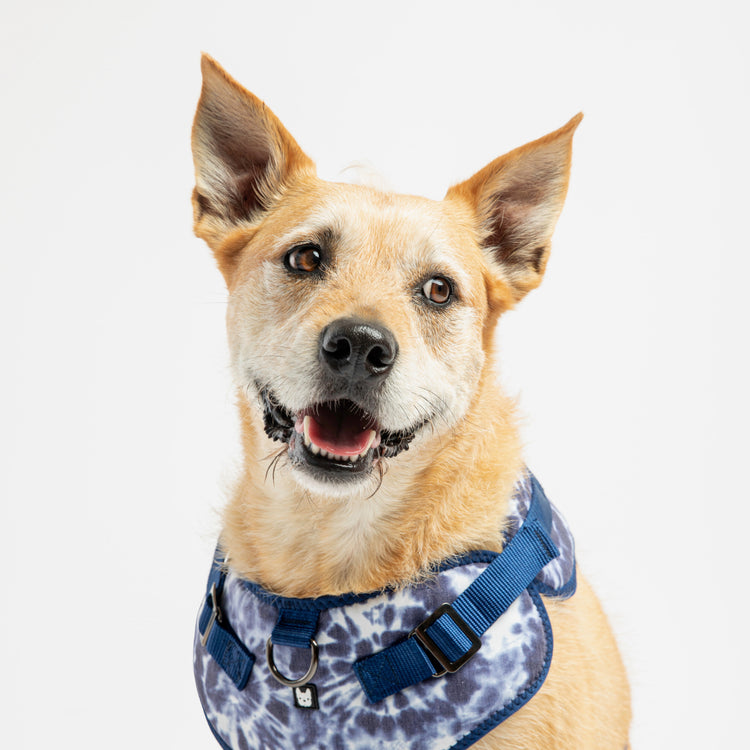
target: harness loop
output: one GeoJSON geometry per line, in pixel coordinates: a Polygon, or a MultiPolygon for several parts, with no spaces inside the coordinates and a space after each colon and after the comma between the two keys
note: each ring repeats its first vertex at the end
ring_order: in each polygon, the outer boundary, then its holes
{"type": "Polygon", "coordinates": [[[318,646],[316,641],[312,638],[310,638],[311,659],[309,667],[306,673],[301,678],[294,680],[287,677],[280,672],[276,666],[273,657],[273,643],[271,638],[269,637],[266,643],[266,658],[273,677],[281,684],[291,687],[303,686],[311,680],[317,671],[318,665],[318,646]]]}

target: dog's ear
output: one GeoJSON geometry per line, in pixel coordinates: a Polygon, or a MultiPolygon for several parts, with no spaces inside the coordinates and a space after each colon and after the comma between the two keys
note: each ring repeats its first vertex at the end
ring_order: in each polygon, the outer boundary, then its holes
{"type": "Polygon", "coordinates": [[[279,198],[285,187],[300,173],[315,174],[314,165],[277,118],[260,100],[235,81],[212,59],[204,54],[201,62],[203,83],[192,132],[192,144],[196,178],[196,185],[193,196],[196,234],[207,240],[214,248],[227,232],[241,223],[252,223],[279,198]]]}
{"type": "Polygon", "coordinates": [[[496,159],[469,179],[449,189],[445,199],[458,199],[469,203],[475,211],[479,225],[480,240],[487,253],[502,266],[505,278],[511,288],[516,302],[541,282],[549,254],[551,237],[566,195],[569,176],[573,134],[583,115],[579,114],[560,129],[496,159]]]}

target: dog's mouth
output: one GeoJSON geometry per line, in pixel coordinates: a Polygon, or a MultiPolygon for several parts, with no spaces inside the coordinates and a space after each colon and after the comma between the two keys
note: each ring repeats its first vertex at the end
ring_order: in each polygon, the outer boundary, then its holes
{"type": "Polygon", "coordinates": [[[367,473],[383,458],[391,458],[408,449],[417,432],[426,422],[422,422],[411,429],[395,431],[382,430],[374,417],[351,400],[343,399],[315,404],[294,413],[283,407],[266,387],[259,390],[264,413],[264,426],[269,438],[288,444],[288,454],[293,465],[307,469],[315,475],[330,481],[341,481],[358,478],[367,473]]]}

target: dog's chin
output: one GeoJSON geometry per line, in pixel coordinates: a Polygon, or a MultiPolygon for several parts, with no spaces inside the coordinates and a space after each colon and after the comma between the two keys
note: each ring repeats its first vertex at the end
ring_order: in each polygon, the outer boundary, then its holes
{"type": "Polygon", "coordinates": [[[259,394],[263,411],[265,432],[272,439],[286,444],[288,462],[298,483],[317,494],[344,495],[356,489],[376,487],[382,472],[384,458],[392,458],[406,450],[418,431],[426,424],[426,420],[410,428],[396,431],[383,430],[375,418],[351,400],[343,399],[313,404],[295,413],[285,408],[267,388],[259,388],[259,394]]]}
{"type": "Polygon", "coordinates": [[[288,447],[286,468],[290,477],[299,488],[317,501],[324,502],[349,501],[363,499],[370,496],[377,491],[381,477],[377,460],[373,459],[369,467],[355,472],[338,470],[328,465],[316,465],[314,461],[308,461],[307,457],[299,458],[295,457],[291,446],[288,447]]]}

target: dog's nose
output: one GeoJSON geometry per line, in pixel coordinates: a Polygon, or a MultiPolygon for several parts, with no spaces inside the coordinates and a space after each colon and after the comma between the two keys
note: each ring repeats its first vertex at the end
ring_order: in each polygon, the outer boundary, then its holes
{"type": "Polygon", "coordinates": [[[398,354],[398,344],[393,334],[386,328],[374,323],[352,318],[344,318],[333,321],[321,331],[319,351],[321,362],[336,374],[343,375],[354,381],[366,381],[381,380],[390,372],[398,354]]]}

